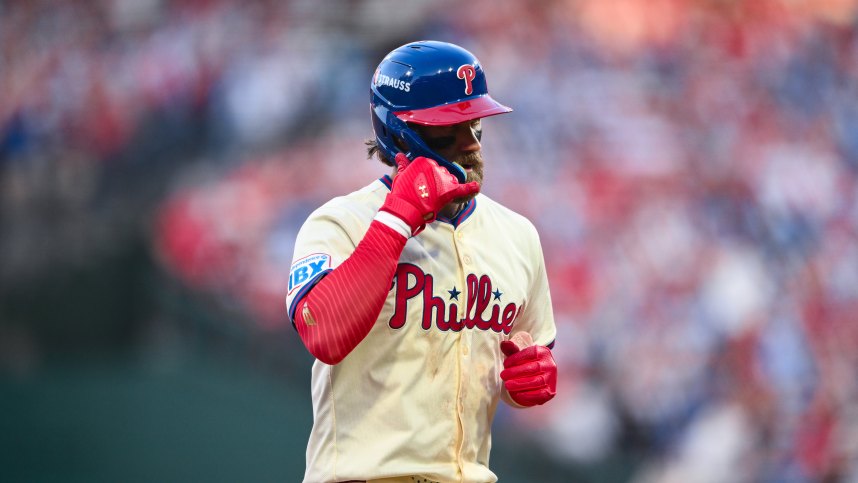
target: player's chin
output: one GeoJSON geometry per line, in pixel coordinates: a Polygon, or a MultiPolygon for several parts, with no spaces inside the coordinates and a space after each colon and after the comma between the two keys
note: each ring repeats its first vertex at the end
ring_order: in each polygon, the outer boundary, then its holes
{"type": "Polygon", "coordinates": [[[477,182],[482,188],[484,174],[482,162],[475,165],[471,168],[466,171],[466,182],[477,182]]]}
{"type": "MultiPolygon", "coordinates": [[[[480,185],[480,189],[482,189],[483,173],[481,167],[468,171],[467,175],[466,182],[476,182],[480,185]]],[[[466,196],[457,198],[453,200],[455,203],[464,204],[475,198],[478,192],[471,195],[466,196]]]]}

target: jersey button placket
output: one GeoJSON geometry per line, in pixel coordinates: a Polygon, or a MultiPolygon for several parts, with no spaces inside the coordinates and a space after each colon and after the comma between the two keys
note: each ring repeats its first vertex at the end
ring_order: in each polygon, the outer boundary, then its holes
{"type": "Polygon", "coordinates": [[[459,262],[459,283],[462,288],[462,295],[458,301],[459,309],[459,318],[463,320],[464,316],[465,301],[467,297],[467,288],[466,277],[469,270],[466,266],[471,264],[472,260],[470,256],[464,253],[464,247],[462,242],[464,238],[463,232],[459,228],[454,228],[453,242],[455,247],[459,262]]]}
{"type": "MultiPolygon", "coordinates": [[[[469,352],[468,342],[464,336],[470,332],[463,330],[457,334],[457,339],[459,357],[457,363],[457,389],[454,401],[459,432],[459,436],[455,441],[453,446],[460,472],[463,471],[462,453],[466,439],[466,428],[464,414],[463,388],[467,385],[466,359],[469,352]]],[[[462,295],[459,299],[459,318],[464,318],[465,301],[467,297],[466,275],[471,270],[467,267],[472,263],[471,257],[464,253],[463,233],[456,228],[452,239],[458,256],[460,283],[462,287],[462,295]]]]}

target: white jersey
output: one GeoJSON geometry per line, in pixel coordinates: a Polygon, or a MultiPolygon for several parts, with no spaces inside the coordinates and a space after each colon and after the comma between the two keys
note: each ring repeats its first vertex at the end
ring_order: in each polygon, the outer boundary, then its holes
{"type": "MultiPolygon", "coordinates": [[[[305,482],[317,483],[416,476],[441,482],[494,482],[498,478],[488,469],[491,425],[500,396],[510,403],[499,374],[504,367],[499,343],[519,331],[529,331],[536,344],[552,346],[556,332],[542,250],[535,227],[526,219],[480,193],[454,220],[437,220],[405,244],[392,285],[379,317],[365,339],[339,364],[332,366],[316,360],[311,371],[314,421],[308,445],[305,482]]],[[[286,302],[292,321],[297,303],[325,273],[334,269],[353,253],[390,190],[390,178],[386,176],[355,192],[332,200],[313,212],[298,234],[286,302]]]]}

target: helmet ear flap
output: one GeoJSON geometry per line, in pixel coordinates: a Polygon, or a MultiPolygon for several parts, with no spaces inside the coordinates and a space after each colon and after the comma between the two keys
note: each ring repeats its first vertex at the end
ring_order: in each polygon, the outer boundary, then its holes
{"type": "Polygon", "coordinates": [[[373,126],[374,131],[377,137],[384,139],[388,138],[389,136],[388,130],[386,124],[383,119],[387,117],[389,110],[384,107],[381,103],[374,102],[370,104],[370,108],[373,126]]]}
{"type": "Polygon", "coordinates": [[[376,144],[382,155],[382,159],[389,161],[384,163],[393,166],[393,161],[399,152],[406,153],[410,150],[410,144],[405,139],[403,131],[408,129],[406,123],[397,118],[389,109],[379,103],[375,103],[371,108],[371,114],[374,131],[376,135],[376,144]]]}

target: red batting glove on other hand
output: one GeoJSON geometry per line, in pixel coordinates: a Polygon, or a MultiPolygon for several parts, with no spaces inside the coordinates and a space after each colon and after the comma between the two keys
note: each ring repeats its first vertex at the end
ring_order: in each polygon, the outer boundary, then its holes
{"type": "MultiPolygon", "coordinates": [[[[504,362],[505,369],[501,372],[500,376],[513,401],[524,407],[544,404],[555,396],[557,381],[557,367],[550,349],[544,346],[534,345],[527,346],[515,337],[511,340],[501,342],[501,350],[507,356],[504,362]]],[[[533,342],[528,333],[520,333],[527,336],[520,338],[533,342]]]]}
{"type": "Polygon", "coordinates": [[[388,212],[401,219],[411,228],[412,236],[416,235],[425,228],[426,224],[435,220],[439,210],[456,198],[470,195],[478,192],[480,188],[477,182],[460,184],[452,174],[433,160],[423,157],[418,157],[411,162],[403,153],[398,153],[395,159],[399,170],[393,180],[392,188],[380,210],[388,212]]]}

